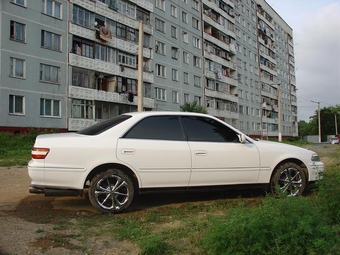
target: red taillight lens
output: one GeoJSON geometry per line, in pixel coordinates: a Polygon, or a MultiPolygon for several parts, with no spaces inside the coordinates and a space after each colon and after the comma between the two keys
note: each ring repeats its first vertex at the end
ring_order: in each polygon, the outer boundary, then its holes
{"type": "Polygon", "coordinates": [[[35,159],[45,159],[45,158],[49,152],[51,150],[47,148],[39,148],[33,147],[31,151],[32,158],[35,159]]]}

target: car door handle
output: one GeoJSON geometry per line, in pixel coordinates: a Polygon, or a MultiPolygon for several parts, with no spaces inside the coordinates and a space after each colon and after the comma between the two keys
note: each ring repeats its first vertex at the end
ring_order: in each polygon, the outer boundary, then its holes
{"type": "Polygon", "coordinates": [[[200,150],[196,150],[198,151],[195,151],[195,155],[198,156],[206,156],[207,155],[207,151],[200,150]]]}
{"type": "Polygon", "coordinates": [[[123,149],[121,150],[122,154],[134,154],[135,152],[135,150],[133,149],[123,149]]]}

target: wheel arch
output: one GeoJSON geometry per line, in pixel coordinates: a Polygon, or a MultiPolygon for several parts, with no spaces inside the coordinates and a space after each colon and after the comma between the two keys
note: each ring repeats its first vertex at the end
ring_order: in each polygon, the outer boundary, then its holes
{"type": "Polygon", "coordinates": [[[107,163],[98,166],[91,170],[86,179],[84,185],[84,187],[86,187],[86,183],[91,181],[94,177],[100,173],[105,172],[106,170],[114,168],[114,169],[118,169],[122,171],[131,178],[132,181],[134,186],[135,192],[135,193],[138,192],[139,194],[139,181],[137,175],[128,167],[122,164],[116,163],[107,163]]]}
{"type": "Polygon", "coordinates": [[[288,158],[281,161],[274,167],[270,177],[270,181],[271,180],[277,169],[282,165],[286,163],[291,162],[296,164],[301,167],[306,177],[308,183],[309,179],[308,169],[307,167],[301,160],[294,158],[288,158]]]}

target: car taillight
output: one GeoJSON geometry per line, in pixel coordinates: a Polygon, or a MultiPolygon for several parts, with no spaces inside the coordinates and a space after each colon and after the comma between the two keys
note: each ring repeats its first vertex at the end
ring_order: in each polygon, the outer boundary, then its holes
{"type": "Polygon", "coordinates": [[[47,148],[39,148],[33,147],[31,151],[32,158],[35,159],[45,159],[45,158],[49,152],[51,150],[47,148]]]}

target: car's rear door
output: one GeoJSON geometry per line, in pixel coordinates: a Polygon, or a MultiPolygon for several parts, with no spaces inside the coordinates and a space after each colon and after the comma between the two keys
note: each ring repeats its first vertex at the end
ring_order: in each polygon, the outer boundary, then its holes
{"type": "Polygon", "coordinates": [[[260,159],[257,147],[252,142],[240,143],[236,132],[232,129],[220,122],[214,119],[208,117],[182,116],[182,121],[187,135],[192,157],[192,172],[189,186],[206,186],[256,183],[258,179],[260,170],[260,159]]]}
{"type": "Polygon", "coordinates": [[[124,162],[136,171],[140,180],[140,187],[145,188],[172,187],[184,187],[188,186],[191,169],[191,158],[189,146],[184,136],[178,116],[152,116],[144,118],[128,131],[123,137],[118,140],[117,149],[117,158],[124,162]]]}

